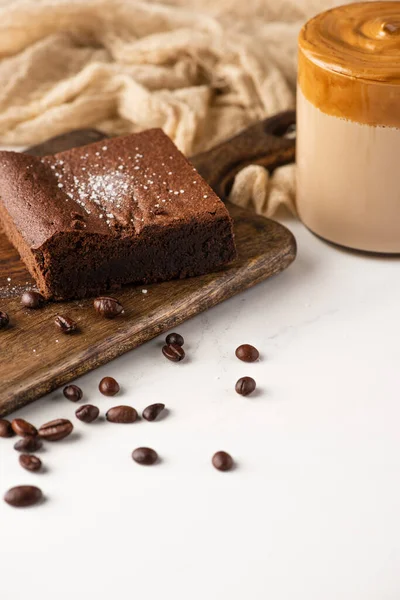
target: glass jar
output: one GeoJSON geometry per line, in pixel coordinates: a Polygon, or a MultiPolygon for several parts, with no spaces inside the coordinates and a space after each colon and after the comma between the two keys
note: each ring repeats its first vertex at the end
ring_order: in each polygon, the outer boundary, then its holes
{"type": "Polygon", "coordinates": [[[355,249],[385,253],[400,253],[400,1],[360,2],[359,3],[342,6],[318,15],[304,26],[299,36],[299,65],[297,107],[297,210],[302,221],[310,230],[329,241],[355,249]]]}

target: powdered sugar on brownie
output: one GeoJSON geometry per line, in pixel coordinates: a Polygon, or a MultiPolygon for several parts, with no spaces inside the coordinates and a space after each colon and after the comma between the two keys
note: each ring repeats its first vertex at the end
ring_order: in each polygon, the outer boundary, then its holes
{"type": "Polygon", "coordinates": [[[84,148],[65,152],[56,156],[42,158],[43,163],[49,164],[56,179],[58,188],[64,195],[66,201],[72,201],[85,211],[91,222],[95,219],[100,223],[107,224],[112,231],[130,225],[139,233],[144,227],[143,223],[151,224],[152,220],[165,222],[170,221],[175,222],[188,207],[195,217],[198,211],[207,212],[208,188],[204,190],[205,182],[196,174],[190,174],[187,163],[182,155],[163,154],[160,147],[172,143],[162,133],[152,129],[150,133],[137,134],[138,144],[133,146],[127,136],[116,152],[116,139],[111,139],[105,144],[100,142],[84,148]],[[153,139],[152,145],[146,138],[150,135],[153,139]]]}

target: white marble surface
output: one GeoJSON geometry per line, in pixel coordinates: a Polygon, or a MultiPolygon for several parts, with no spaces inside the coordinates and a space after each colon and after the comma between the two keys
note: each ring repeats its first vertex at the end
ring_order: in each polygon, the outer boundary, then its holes
{"type": "MultiPolygon", "coordinates": [[[[70,440],[49,446],[40,454],[48,470],[45,474],[29,474],[19,467],[12,440],[0,440],[0,492],[16,484],[38,483],[48,498],[43,505],[27,510],[16,510],[0,502],[0,596],[2,600],[33,598],[65,600],[75,598],[159,600],[166,597],[176,600],[397,600],[400,596],[400,433],[399,352],[400,260],[367,257],[335,249],[312,236],[299,223],[292,224],[299,246],[298,260],[288,271],[177,328],[185,336],[188,360],[175,366],[160,355],[161,339],[155,340],[79,380],[87,399],[104,410],[116,403],[129,403],[140,409],[153,402],[164,401],[171,412],[160,422],[121,426],[104,423],[86,425],[76,421],[76,433],[70,440]],[[138,466],[130,458],[131,451],[142,444],[156,448],[163,461],[150,469],[138,466]],[[217,449],[227,449],[237,461],[237,470],[221,474],[210,466],[210,458],[217,449]],[[263,356],[259,364],[242,364],[234,357],[235,346],[246,342],[256,344],[263,356]],[[97,392],[98,381],[107,374],[116,377],[124,388],[119,398],[107,399],[97,392]],[[232,391],[237,377],[248,374],[256,379],[260,388],[254,397],[241,398],[232,391]]],[[[37,424],[59,416],[72,418],[76,407],[56,392],[18,413],[37,424]]]]}

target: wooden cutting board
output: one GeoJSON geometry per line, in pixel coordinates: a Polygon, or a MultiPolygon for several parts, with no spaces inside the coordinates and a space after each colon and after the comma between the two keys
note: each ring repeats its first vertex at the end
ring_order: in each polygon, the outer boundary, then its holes
{"type": "MultiPolygon", "coordinates": [[[[144,286],[128,286],[115,294],[124,306],[126,314],[113,320],[104,320],[96,314],[90,299],[63,303],[50,303],[40,310],[28,310],[20,306],[20,294],[34,283],[16,252],[0,231],[0,308],[10,315],[10,326],[0,332],[0,358],[1,362],[0,393],[0,417],[8,414],[58,387],[130,350],[199,313],[283,270],[293,261],[296,255],[296,244],[292,235],[284,226],[227,203],[229,210],[234,220],[238,257],[234,263],[214,273],[199,277],[144,286]],[[62,334],[55,326],[54,319],[57,314],[68,315],[79,323],[79,332],[72,335],[62,334]]],[[[294,113],[283,113],[250,128],[209,152],[193,158],[192,162],[220,196],[225,197],[236,173],[245,164],[262,164],[271,170],[294,160],[294,140],[285,135],[294,122],[294,113]]],[[[62,136],[29,150],[39,156],[93,141],[102,135],[94,131],[82,131],[62,136]]]]}

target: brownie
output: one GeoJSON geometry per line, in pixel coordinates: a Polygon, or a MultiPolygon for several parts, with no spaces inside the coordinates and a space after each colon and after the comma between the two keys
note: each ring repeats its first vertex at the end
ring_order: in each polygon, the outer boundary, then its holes
{"type": "Polygon", "coordinates": [[[153,129],[141,133],[110,139],[42,158],[14,152],[0,152],[0,221],[11,243],[15,246],[44,296],[58,300],[90,296],[133,282],[148,283],[199,275],[213,271],[236,257],[231,219],[225,206],[194,168],[160,129],[153,129]]]}

